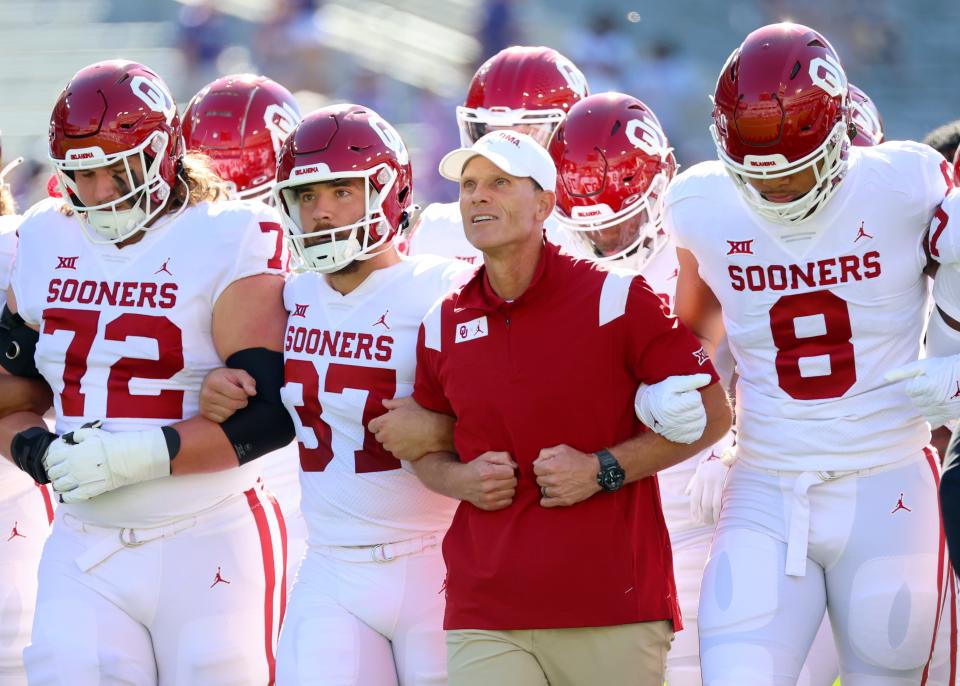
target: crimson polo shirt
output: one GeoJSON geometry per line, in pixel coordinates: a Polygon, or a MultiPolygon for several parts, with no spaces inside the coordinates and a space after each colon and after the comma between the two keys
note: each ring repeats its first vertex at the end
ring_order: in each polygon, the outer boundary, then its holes
{"type": "Polygon", "coordinates": [[[469,282],[437,303],[426,317],[419,333],[414,399],[423,407],[457,417],[453,440],[461,461],[468,462],[486,451],[507,451],[519,465],[517,493],[510,507],[491,513],[461,501],[442,547],[447,567],[445,629],[487,629],[502,630],[604,626],[668,619],[681,628],[672,564],[672,556],[655,476],[636,481],[612,493],[600,492],[572,507],[542,508],[532,464],[543,448],[566,444],[587,453],[614,446],[646,430],[634,414],[634,396],[639,382],[654,383],[672,375],[706,372],[717,378],[697,339],[676,319],[669,316],[643,278],[632,273],[607,271],[588,261],[575,259],[547,242],[530,287],[510,304],[494,293],[482,266],[469,282]]]}

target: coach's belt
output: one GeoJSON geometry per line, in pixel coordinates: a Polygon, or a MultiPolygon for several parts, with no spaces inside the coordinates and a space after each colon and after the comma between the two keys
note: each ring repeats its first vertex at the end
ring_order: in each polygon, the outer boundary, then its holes
{"type": "Polygon", "coordinates": [[[368,546],[315,546],[320,553],[340,560],[352,562],[389,562],[399,557],[416,554],[439,545],[442,539],[442,533],[435,533],[407,540],[368,546]]]}

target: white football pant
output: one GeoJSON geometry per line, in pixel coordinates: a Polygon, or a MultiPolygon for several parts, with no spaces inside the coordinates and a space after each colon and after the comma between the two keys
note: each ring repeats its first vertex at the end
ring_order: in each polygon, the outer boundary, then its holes
{"type": "Polygon", "coordinates": [[[932,451],[924,451],[898,463],[855,473],[765,472],[736,463],[726,481],[722,513],[703,580],[699,619],[701,659],[704,686],[793,686],[827,609],[833,627],[843,686],[907,686],[947,684],[950,665],[955,663],[955,645],[946,645],[946,674],[929,668],[936,633],[950,642],[952,613],[946,556],[937,499],[939,466],[932,451]]]}
{"type": "Polygon", "coordinates": [[[277,664],[277,686],[444,686],[447,682],[447,653],[443,628],[445,567],[440,548],[443,532],[423,538],[425,548],[420,552],[398,556],[388,561],[373,561],[373,547],[342,548],[309,546],[291,595],[278,649],[277,664]]]}
{"type": "Polygon", "coordinates": [[[273,682],[275,647],[285,601],[284,532],[279,506],[261,483],[204,512],[154,529],[126,529],[89,525],[60,509],[40,563],[38,600],[31,645],[23,652],[30,686],[261,686],[273,682]]]}

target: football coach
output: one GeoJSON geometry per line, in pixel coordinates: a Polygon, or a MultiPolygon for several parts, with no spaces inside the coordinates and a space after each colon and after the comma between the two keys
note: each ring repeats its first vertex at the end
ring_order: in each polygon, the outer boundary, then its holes
{"type": "Polygon", "coordinates": [[[440,174],[460,184],[460,207],[467,239],[484,254],[484,264],[463,287],[437,303],[422,324],[418,342],[414,400],[426,409],[455,417],[454,453],[431,453],[409,464],[429,488],[462,501],[442,545],[447,568],[445,622],[450,686],[661,685],[672,634],[680,625],[669,540],[663,517],[655,473],[720,440],[730,426],[730,405],[698,340],[666,310],[641,276],[609,270],[569,256],[545,240],[543,227],[555,204],[556,169],[548,153],[525,134],[502,129],[444,156],[440,174]],[[689,444],[673,443],[644,428],[633,411],[637,386],[659,382],[670,376],[709,374],[710,384],[700,390],[708,422],[699,440],[689,444]]]}

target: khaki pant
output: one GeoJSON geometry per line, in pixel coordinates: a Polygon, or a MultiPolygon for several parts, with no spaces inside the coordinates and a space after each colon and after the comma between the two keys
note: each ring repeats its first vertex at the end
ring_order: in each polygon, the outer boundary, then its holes
{"type": "Polygon", "coordinates": [[[667,653],[674,634],[671,621],[658,621],[606,627],[504,631],[484,630],[453,630],[447,632],[449,686],[662,686],[664,679],[667,653]]]}

